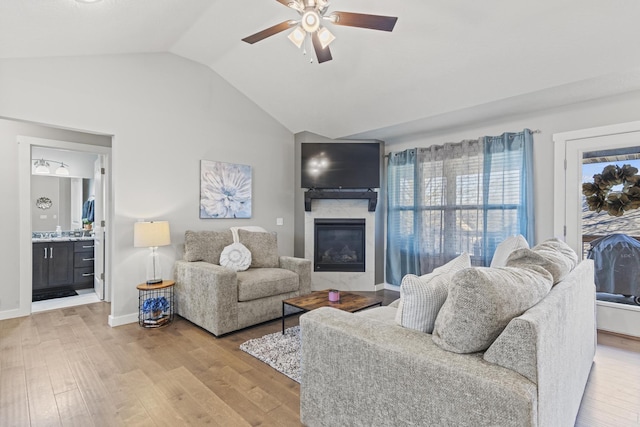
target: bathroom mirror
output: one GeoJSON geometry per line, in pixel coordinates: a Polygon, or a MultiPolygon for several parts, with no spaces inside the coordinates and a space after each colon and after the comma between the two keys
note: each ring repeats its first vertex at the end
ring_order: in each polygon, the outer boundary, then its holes
{"type": "Polygon", "coordinates": [[[73,178],[40,175],[32,175],[31,186],[32,212],[32,232],[47,232],[54,231],[59,224],[63,231],[82,229],[82,208],[85,201],[92,195],[92,189],[93,179],[73,178]]]}

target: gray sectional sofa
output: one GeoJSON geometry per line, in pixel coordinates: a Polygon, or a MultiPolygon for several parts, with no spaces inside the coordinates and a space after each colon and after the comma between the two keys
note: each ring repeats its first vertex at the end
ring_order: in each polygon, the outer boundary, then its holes
{"type": "Polygon", "coordinates": [[[186,231],[185,236],[184,260],[175,261],[175,285],[176,313],[217,336],[273,319],[282,315],[282,300],[311,292],[311,261],[304,259],[278,255],[276,234],[270,233],[238,231],[240,241],[252,254],[251,267],[240,272],[220,265],[220,259],[224,249],[234,243],[231,230],[223,231],[186,231]]]}
{"type": "Polygon", "coordinates": [[[486,350],[464,354],[448,351],[435,343],[430,334],[400,326],[395,320],[397,307],[387,306],[354,314],[324,307],[305,314],[300,319],[302,333],[301,420],[308,427],[324,426],[573,426],[595,354],[595,292],[593,264],[588,260],[580,263],[560,281],[536,304],[511,320],[486,350]]]}

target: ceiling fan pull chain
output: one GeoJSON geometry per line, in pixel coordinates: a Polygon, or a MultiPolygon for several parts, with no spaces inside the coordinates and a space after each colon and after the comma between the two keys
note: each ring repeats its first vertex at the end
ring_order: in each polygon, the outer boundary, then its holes
{"type": "MultiPolygon", "coordinates": [[[[307,43],[309,43],[311,42],[310,37],[306,37],[306,34],[303,46],[303,55],[307,56],[307,43]]],[[[313,56],[311,56],[310,59],[310,63],[313,63],[313,56]]]]}

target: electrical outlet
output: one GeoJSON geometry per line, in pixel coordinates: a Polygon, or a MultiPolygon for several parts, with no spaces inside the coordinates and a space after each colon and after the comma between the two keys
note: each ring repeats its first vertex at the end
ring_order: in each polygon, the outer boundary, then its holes
{"type": "Polygon", "coordinates": [[[285,223],[284,222],[283,218],[276,218],[276,224],[277,226],[281,226],[285,223]]]}

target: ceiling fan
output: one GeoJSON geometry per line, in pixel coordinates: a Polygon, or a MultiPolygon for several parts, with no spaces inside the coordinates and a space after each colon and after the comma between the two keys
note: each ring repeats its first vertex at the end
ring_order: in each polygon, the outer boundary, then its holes
{"type": "Polygon", "coordinates": [[[398,18],[394,17],[345,12],[332,12],[328,14],[329,2],[325,0],[275,0],[280,3],[299,12],[301,20],[287,20],[247,37],[241,40],[252,44],[291,28],[296,27],[287,37],[300,49],[309,34],[319,63],[332,60],[329,44],[336,38],[326,27],[322,25],[322,21],[326,21],[336,25],[364,28],[392,32],[398,18]]]}

